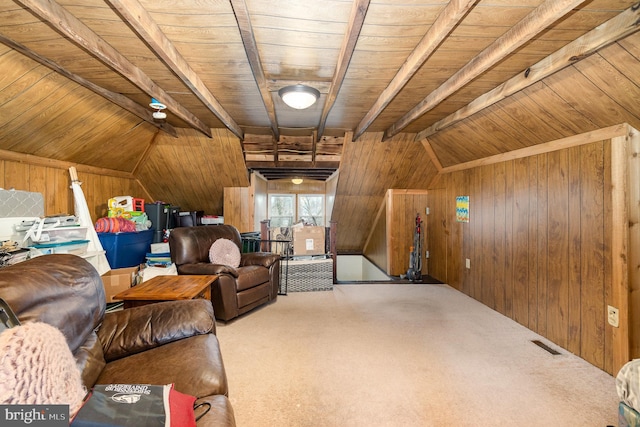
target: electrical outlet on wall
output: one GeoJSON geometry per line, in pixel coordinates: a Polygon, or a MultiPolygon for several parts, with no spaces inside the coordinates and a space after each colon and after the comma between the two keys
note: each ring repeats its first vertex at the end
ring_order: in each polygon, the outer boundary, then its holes
{"type": "Polygon", "coordinates": [[[608,317],[608,322],[611,326],[615,327],[619,327],[619,313],[617,308],[610,306],[608,306],[608,313],[607,311],[608,317]]]}

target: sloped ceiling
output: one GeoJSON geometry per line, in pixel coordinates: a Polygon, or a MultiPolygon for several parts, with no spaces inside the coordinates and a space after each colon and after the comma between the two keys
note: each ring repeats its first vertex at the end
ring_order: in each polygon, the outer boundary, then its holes
{"type": "Polygon", "coordinates": [[[247,185],[250,169],[285,171],[340,170],[333,217],[354,234],[339,235],[339,247],[355,252],[363,245],[367,228],[388,188],[426,188],[441,168],[623,122],[640,129],[640,64],[639,5],[633,1],[613,0],[571,1],[551,0],[409,1],[370,0],[285,1],[253,0],[161,0],[0,0],[0,150],[84,164],[133,174],[154,198],[210,213],[221,213],[223,187],[247,185]],[[287,108],[276,93],[282,86],[304,82],[320,90],[320,101],[306,111],[287,108]],[[148,105],[152,96],[167,105],[167,120],[155,121],[148,105]]]}

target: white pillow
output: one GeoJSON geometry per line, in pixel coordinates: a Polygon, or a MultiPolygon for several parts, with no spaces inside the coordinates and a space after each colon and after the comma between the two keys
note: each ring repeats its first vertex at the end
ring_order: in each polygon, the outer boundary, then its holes
{"type": "Polygon", "coordinates": [[[217,239],[211,246],[209,252],[210,263],[230,266],[235,268],[239,267],[241,256],[238,246],[233,241],[226,239],[217,239]]]}

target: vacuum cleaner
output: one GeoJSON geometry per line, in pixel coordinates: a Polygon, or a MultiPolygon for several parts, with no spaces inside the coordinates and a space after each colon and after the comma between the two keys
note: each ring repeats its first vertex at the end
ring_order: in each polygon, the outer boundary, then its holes
{"type": "Polygon", "coordinates": [[[421,280],[422,276],[421,271],[422,267],[421,254],[421,228],[422,222],[419,213],[418,213],[415,220],[414,243],[411,247],[410,252],[409,268],[407,272],[407,278],[411,281],[421,280]]]}

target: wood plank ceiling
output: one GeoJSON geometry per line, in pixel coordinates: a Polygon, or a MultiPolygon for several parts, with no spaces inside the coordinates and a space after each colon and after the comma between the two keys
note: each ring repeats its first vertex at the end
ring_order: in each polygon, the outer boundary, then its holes
{"type": "MultiPolygon", "coordinates": [[[[131,173],[158,199],[176,198],[184,208],[201,209],[206,194],[220,194],[223,186],[248,185],[247,170],[258,170],[271,179],[301,176],[324,180],[339,168],[340,173],[334,214],[344,222],[368,221],[387,188],[425,188],[441,168],[625,121],[640,129],[639,4],[631,0],[454,0],[448,1],[392,0],[211,0],[0,0],[0,149],[131,173]],[[295,110],[285,105],[277,93],[283,86],[302,83],[320,91],[319,101],[307,110],[295,110]],[[156,121],[148,104],[153,96],[167,106],[167,120],[156,121]],[[207,180],[215,172],[215,183],[207,180]]],[[[346,249],[362,248],[363,236],[350,236],[346,249]]],[[[221,207],[220,197],[204,206],[211,214],[221,207]]]]}

